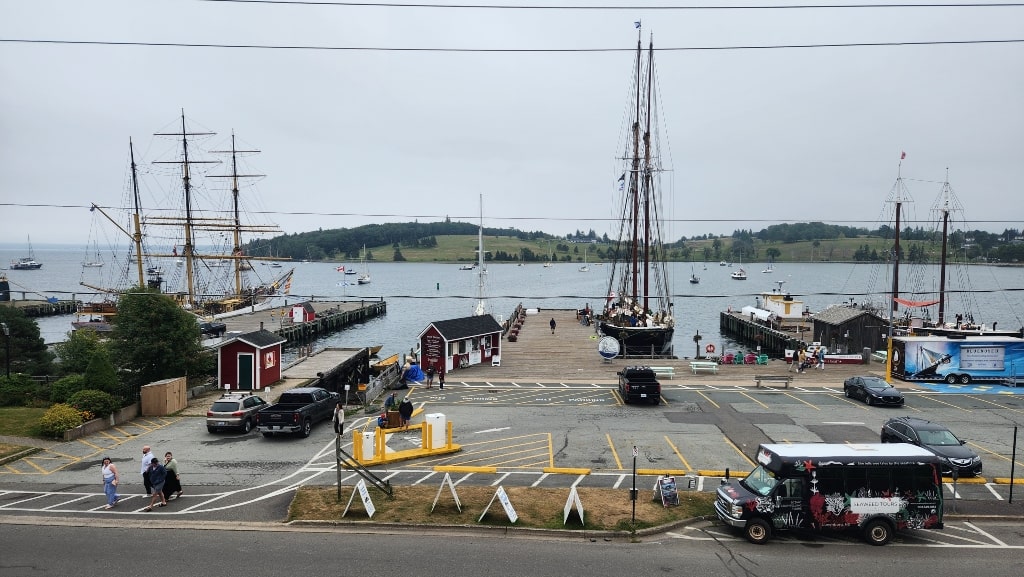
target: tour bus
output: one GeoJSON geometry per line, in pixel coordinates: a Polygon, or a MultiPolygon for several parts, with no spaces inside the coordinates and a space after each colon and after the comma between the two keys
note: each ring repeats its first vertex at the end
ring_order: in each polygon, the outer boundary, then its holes
{"type": "Polygon", "coordinates": [[[757,453],[757,467],[744,479],[737,481],[723,480],[714,505],[718,516],[725,524],[742,529],[745,537],[752,543],[762,544],[770,540],[774,531],[794,528],[824,530],[858,529],[870,545],[885,545],[897,529],[942,529],[943,499],[938,457],[915,444],[845,444],[799,443],[794,444],[761,444],[757,453]]]}

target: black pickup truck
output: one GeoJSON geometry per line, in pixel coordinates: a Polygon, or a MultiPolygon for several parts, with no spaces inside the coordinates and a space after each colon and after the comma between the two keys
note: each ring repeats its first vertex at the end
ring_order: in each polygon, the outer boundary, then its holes
{"type": "Polygon", "coordinates": [[[618,390],[626,404],[636,400],[646,401],[655,405],[660,404],[661,392],[661,386],[654,372],[650,367],[640,366],[630,366],[618,372],[618,390]]]}
{"type": "Polygon", "coordinates": [[[257,414],[257,429],[265,437],[269,437],[276,433],[290,433],[308,437],[311,431],[312,425],[319,421],[332,418],[334,406],[341,400],[339,395],[320,388],[296,388],[283,393],[277,402],[260,410],[257,414]]]}

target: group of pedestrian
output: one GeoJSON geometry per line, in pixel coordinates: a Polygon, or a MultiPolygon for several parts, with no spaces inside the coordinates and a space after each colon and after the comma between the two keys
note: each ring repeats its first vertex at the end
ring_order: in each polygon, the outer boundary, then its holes
{"type": "Polygon", "coordinates": [[[825,349],[819,346],[815,351],[808,353],[803,347],[794,352],[793,358],[789,368],[788,372],[796,371],[798,373],[803,373],[805,369],[809,368],[813,366],[818,369],[824,370],[825,349]]]}
{"type": "MultiPolygon", "coordinates": [[[[163,463],[153,452],[149,445],[143,447],[140,470],[143,480],[143,484],[150,501],[144,511],[152,511],[153,507],[165,507],[170,499],[180,498],[183,493],[178,465],[176,460],[171,452],[165,452],[163,463]]],[[[121,476],[118,469],[110,457],[104,457],[101,462],[101,475],[107,503],[103,508],[108,510],[113,508],[123,497],[118,493],[118,489],[121,484],[121,476]]]]}

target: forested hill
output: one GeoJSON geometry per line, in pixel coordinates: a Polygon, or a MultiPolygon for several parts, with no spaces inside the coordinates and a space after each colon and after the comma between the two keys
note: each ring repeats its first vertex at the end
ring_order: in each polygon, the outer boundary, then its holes
{"type": "MultiPolygon", "coordinates": [[[[254,241],[244,246],[245,254],[302,260],[357,261],[367,249],[367,259],[381,261],[449,261],[474,260],[479,224],[447,220],[439,222],[386,223],[298,233],[254,241]]],[[[766,260],[806,261],[850,261],[885,260],[895,237],[892,227],[883,226],[875,230],[814,222],[771,225],[759,231],[735,230],[731,235],[683,237],[662,247],[663,258],[675,261],[714,261],[723,260],[747,262],[766,260]]],[[[485,228],[483,230],[487,260],[505,261],[582,260],[584,245],[591,246],[589,254],[593,260],[610,260],[617,254],[614,242],[605,235],[599,237],[594,231],[577,231],[571,235],[554,235],[540,231],[523,231],[513,228],[485,228]]],[[[1010,228],[999,235],[983,231],[954,231],[948,240],[950,256],[956,260],[1024,262],[1024,242],[1019,231],[1010,228]]],[[[918,262],[936,261],[941,244],[941,232],[909,227],[900,232],[902,258],[918,262]]]]}

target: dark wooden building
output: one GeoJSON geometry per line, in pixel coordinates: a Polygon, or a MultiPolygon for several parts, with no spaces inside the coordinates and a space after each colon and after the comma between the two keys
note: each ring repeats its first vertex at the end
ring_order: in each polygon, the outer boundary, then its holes
{"type": "Polygon", "coordinates": [[[280,380],[282,372],[281,361],[282,346],[287,340],[271,332],[261,328],[260,330],[235,336],[224,341],[218,347],[217,372],[221,388],[232,390],[261,390],[280,380]]]}
{"type": "Polygon", "coordinates": [[[490,314],[433,322],[419,334],[421,368],[425,371],[431,366],[438,372],[449,372],[454,369],[479,364],[492,364],[500,361],[502,327],[490,314]]]}
{"type": "Polygon", "coordinates": [[[844,354],[860,354],[865,347],[874,351],[886,349],[889,322],[872,311],[853,306],[833,305],[813,315],[812,322],[813,340],[827,347],[830,353],[834,352],[844,354]]]}

